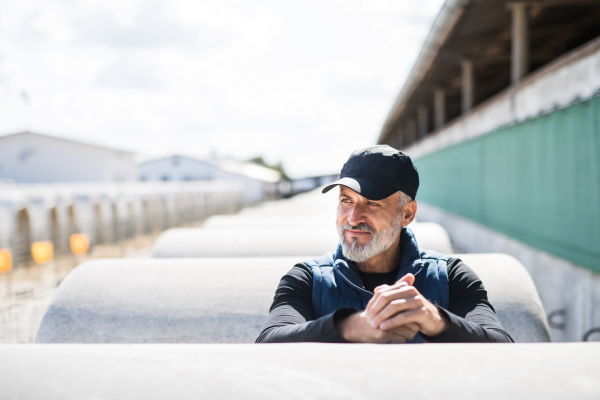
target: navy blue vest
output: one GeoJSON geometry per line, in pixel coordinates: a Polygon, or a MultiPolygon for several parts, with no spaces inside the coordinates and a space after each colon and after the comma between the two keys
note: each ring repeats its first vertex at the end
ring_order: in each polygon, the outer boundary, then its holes
{"type": "MultiPolygon", "coordinates": [[[[356,264],[345,259],[340,244],[336,252],[327,253],[320,257],[303,262],[312,269],[313,277],[313,290],[312,295],[313,307],[317,318],[331,313],[340,308],[349,307],[364,310],[373,293],[364,289],[356,264]]],[[[426,298],[432,303],[448,309],[449,297],[449,291],[447,269],[447,263],[450,257],[430,250],[419,249],[414,235],[410,229],[403,228],[401,243],[401,259],[397,280],[409,272],[415,275],[414,287],[426,298]]],[[[425,342],[418,333],[410,343],[420,343],[425,342]]]]}

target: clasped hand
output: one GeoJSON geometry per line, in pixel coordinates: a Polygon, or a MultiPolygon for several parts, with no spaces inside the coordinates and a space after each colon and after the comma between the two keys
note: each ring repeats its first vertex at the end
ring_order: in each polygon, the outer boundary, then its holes
{"type": "Polygon", "coordinates": [[[383,285],[376,288],[374,294],[364,311],[355,313],[339,322],[336,327],[342,336],[350,342],[377,343],[404,343],[413,339],[418,331],[430,336],[438,335],[447,329],[448,323],[436,307],[423,297],[413,285],[415,278],[413,274],[407,274],[393,285],[383,285]]]}

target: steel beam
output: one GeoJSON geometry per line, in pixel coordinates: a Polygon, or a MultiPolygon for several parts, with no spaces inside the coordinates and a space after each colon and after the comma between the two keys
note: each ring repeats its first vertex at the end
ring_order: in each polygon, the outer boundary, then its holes
{"type": "Polygon", "coordinates": [[[436,88],[434,92],[434,126],[435,130],[441,129],[444,124],[446,120],[445,99],[445,90],[440,88],[436,88]]]}
{"type": "Polygon", "coordinates": [[[473,62],[469,60],[463,60],[461,64],[462,77],[461,84],[461,97],[462,113],[468,113],[472,108],[474,104],[474,96],[475,90],[474,73],[473,62]]]}
{"type": "Polygon", "coordinates": [[[528,15],[528,6],[526,3],[519,2],[515,3],[511,3],[510,5],[512,12],[512,33],[511,66],[511,83],[516,83],[528,73],[529,63],[529,38],[528,15]]]}

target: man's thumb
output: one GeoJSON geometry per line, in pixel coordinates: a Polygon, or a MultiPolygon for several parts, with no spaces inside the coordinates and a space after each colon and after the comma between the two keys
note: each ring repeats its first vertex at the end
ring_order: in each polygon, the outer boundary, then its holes
{"type": "Polygon", "coordinates": [[[405,275],[396,283],[405,282],[410,286],[414,285],[415,277],[412,273],[409,273],[405,275]]]}

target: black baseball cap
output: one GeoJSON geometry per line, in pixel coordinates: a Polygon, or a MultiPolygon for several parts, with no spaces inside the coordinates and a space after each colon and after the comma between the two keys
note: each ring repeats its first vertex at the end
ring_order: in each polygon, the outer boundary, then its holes
{"type": "Polygon", "coordinates": [[[419,184],[418,170],[408,155],[387,145],[377,145],[354,151],[342,168],[340,179],[324,188],[321,193],[325,193],[338,185],[343,185],[353,190],[369,200],[381,200],[388,197],[399,190],[415,199],[419,184]]]}

